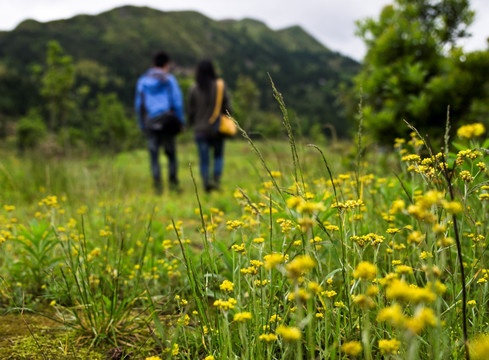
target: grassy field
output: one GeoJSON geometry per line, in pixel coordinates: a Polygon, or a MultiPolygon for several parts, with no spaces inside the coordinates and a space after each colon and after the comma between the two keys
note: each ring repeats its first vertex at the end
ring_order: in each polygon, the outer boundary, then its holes
{"type": "Polygon", "coordinates": [[[488,281],[487,226],[489,191],[486,144],[477,143],[480,133],[475,126],[461,131],[447,152],[430,151],[415,133],[408,139],[397,139],[393,152],[370,147],[360,150],[349,144],[318,144],[318,148],[295,141],[227,142],[225,172],[221,191],[208,194],[202,192],[194,144],[181,144],[179,163],[183,192],[155,196],[151,189],[148,154],[144,150],[82,159],[19,157],[4,153],[0,162],[0,307],[3,313],[0,324],[0,359],[329,359],[465,359],[484,359],[489,347],[488,281]]]}

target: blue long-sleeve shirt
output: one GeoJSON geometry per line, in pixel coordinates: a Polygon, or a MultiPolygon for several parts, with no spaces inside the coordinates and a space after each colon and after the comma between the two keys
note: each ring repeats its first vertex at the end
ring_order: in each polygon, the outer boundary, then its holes
{"type": "Polygon", "coordinates": [[[144,118],[150,119],[170,110],[178,117],[182,124],[185,124],[183,107],[184,108],[182,92],[175,77],[171,74],[169,74],[158,68],[150,68],[139,78],[136,86],[136,90],[134,106],[138,121],[139,129],[144,130],[144,118]]]}

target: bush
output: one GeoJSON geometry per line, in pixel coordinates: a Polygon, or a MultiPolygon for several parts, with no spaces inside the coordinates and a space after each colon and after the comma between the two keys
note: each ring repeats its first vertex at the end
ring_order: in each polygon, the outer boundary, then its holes
{"type": "Polygon", "coordinates": [[[40,142],[45,136],[47,131],[46,126],[43,121],[41,116],[36,109],[31,109],[26,116],[20,119],[17,125],[16,133],[17,135],[17,143],[20,150],[23,151],[27,149],[32,149],[38,146],[40,142]]]}

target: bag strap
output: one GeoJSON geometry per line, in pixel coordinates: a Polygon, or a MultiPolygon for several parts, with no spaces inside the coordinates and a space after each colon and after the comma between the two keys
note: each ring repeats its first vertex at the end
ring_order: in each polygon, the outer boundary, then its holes
{"type": "Polygon", "coordinates": [[[221,112],[223,96],[223,93],[224,83],[222,79],[217,79],[216,82],[216,101],[213,113],[210,118],[209,121],[210,124],[214,124],[219,116],[221,112]]]}

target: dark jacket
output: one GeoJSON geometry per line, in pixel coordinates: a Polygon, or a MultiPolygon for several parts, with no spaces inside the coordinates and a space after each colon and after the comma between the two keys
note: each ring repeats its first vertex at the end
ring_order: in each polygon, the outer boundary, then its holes
{"type": "MultiPolygon", "coordinates": [[[[189,125],[194,127],[195,135],[199,137],[211,136],[211,126],[209,122],[214,110],[216,102],[216,88],[217,90],[216,82],[213,82],[209,91],[204,91],[196,85],[192,86],[189,93],[188,112],[188,119],[189,125]]],[[[221,112],[225,114],[228,112],[231,113],[230,97],[225,84],[224,88],[221,112]]]]}

